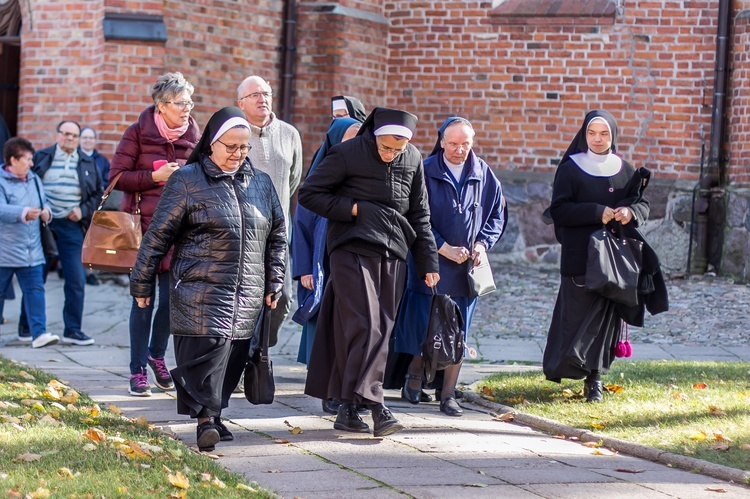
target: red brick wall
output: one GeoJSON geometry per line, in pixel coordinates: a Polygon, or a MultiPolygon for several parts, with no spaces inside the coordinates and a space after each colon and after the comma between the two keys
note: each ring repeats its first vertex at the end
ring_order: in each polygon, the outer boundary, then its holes
{"type": "MultiPolygon", "coordinates": [[[[729,89],[727,93],[729,97],[730,113],[728,120],[729,142],[729,155],[730,159],[728,172],[731,183],[750,185],[750,58],[747,53],[750,46],[750,12],[744,12],[737,18],[734,30],[734,36],[730,39],[734,47],[733,56],[730,62],[731,73],[729,89]]],[[[750,2],[739,2],[743,8],[750,9],[750,2]]]]}

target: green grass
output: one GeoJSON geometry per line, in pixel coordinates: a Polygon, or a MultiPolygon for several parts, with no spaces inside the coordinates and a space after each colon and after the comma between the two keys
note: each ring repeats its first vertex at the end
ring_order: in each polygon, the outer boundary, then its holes
{"type": "Polygon", "coordinates": [[[602,403],[585,403],[582,394],[582,381],[565,380],[559,385],[545,380],[541,372],[499,373],[479,382],[476,389],[485,398],[514,407],[519,411],[555,420],[570,426],[739,469],[750,470],[750,363],[667,361],[638,361],[634,362],[617,362],[601,381],[612,390],[606,392],[602,403]]]}
{"type": "Polygon", "coordinates": [[[183,444],[150,427],[146,421],[132,420],[119,415],[116,407],[98,409],[93,400],[82,394],[77,400],[68,386],[55,385],[50,376],[0,357],[0,497],[185,497],[196,498],[273,497],[272,493],[263,490],[255,483],[248,483],[242,476],[230,473],[209,457],[195,453],[183,444]],[[177,486],[183,478],[187,479],[188,488],[177,486]],[[64,400],[55,400],[59,394],[64,400]]]}

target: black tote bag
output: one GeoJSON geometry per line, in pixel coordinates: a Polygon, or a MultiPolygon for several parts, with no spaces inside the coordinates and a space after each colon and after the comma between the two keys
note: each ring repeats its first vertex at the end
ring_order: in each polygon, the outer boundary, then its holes
{"type": "Polygon", "coordinates": [[[461,363],[464,355],[464,343],[465,335],[464,320],[456,303],[447,295],[437,294],[434,287],[430,307],[428,325],[425,339],[421,346],[422,356],[426,379],[429,383],[435,379],[436,371],[445,369],[450,366],[461,363]]]}
{"type": "Polygon", "coordinates": [[[623,235],[621,224],[619,230],[609,229],[605,226],[598,230],[593,232],[589,239],[588,256],[585,278],[585,286],[587,290],[601,295],[614,302],[629,306],[634,306],[638,304],[638,289],[639,279],[642,267],[642,258],[643,242],[623,235]]]}
{"type": "Polygon", "coordinates": [[[246,365],[244,379],[244,391],[246,399],[254,405],[269,404],[273,403],[275,392],[275,384],[273,376],[273,364],[269,357],[268,352],[271,309],[265,305],[262,314],[262,327],[260,328],[259,348],[256,349],[252,357],[246,365]]]}

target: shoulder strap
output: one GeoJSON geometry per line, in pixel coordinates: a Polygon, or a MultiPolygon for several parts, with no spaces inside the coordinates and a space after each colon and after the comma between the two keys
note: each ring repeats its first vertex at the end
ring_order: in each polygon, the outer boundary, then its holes
{"type": "MultiPolygon", "coordinates": [[[[124,172],[120,172],[110,183],[107,188],[104,192],[100,203],[97,209],[97,211],[101,210],[106,201],[111,193],[114,189],[117,182],[121,176],[124,172]]],[[[141,198],[140,192],[136,192],[135,195],[136,201],[136,205],[135,210],[133,214],[140,214],[140,208],[139,206],[141,198]]]]}
{"type": "Polygon", "coordinates": [[[39,184],[38,185],[39,177],[37,176],[34,177],[34,182],[38,195],[38,196],[40,203],[40,207],[43,211],[44,208],[43,199],[42,200],[39,184]]]}

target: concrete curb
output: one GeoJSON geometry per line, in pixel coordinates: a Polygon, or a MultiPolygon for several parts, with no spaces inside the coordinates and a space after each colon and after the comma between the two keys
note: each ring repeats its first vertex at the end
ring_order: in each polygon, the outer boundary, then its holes
{"type": "Polygon", "coordinates": [[[679,455],[642,445],[599,434],[582,429],[568,426],[553,420],[520,412],[514,408],[486,400],[476,393],[465,389],[462,402],[466,402],[489,409],[498,414],[512,413],[514,417],[513,422],[542,431],[557,435],[563,435],[567,438],[576,437],[582,442],[601,442],[602,446],[633,456],[656,462],[688,471],[702,474],[741,485],[750,486],[750,471],[746,471],[712,463],[687,456],[679,455]]]}

